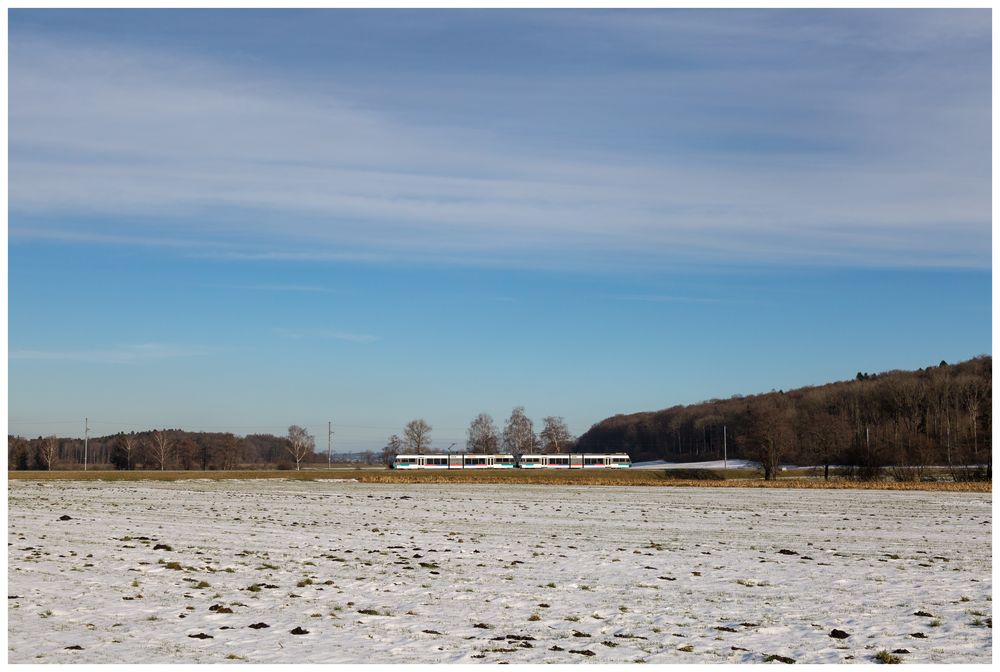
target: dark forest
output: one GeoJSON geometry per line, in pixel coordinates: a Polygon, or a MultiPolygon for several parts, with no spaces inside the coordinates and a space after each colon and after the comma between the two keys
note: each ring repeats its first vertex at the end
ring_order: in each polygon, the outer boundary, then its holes
{"type": "Polygon", "coordinates": [[[748,458],[760,463],[766,478],[771,478],[782,463],[825,466],[840,465],[851,475],[862,478],[875,477],[889,467],[897,478],[918,479],[929,466],[951,466],[957,478],[989,478],[991,473],[992,393],[991,356],[982,356],[957,364],[942,363],[915,371],[892,371],[875,374],[860,372],[851,380],[818,386],[710,401],[657,411],[613,416],[596,424],[578,439],[576,450],[591,452],[628,451],[633,461],[660,460],[680,462],[722,459],[724,448],[729,458],[748,458]]]}

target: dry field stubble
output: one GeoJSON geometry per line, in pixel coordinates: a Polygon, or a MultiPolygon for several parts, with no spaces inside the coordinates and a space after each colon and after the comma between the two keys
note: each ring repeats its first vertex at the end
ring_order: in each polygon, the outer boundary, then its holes
{"type": "Polygon", "coordinates": [[[171,481],[197,479],[218,480],[247,479],[328,480],[352,480],[363,483],[447,484],[455,483],[558,485],[707,487],[744,488],[844,489],[910,491],[991,492],[991,482],[933,482],[857,481],[838,479],[828,481],[812,478],[784,477],[774,481],[765,481],[749,472],[729,473],[727,479],[717,472],[705,470],[684,470],[548,471],[507,470],[415,471],[397,471],[378,469],[335,469],[331,470],[280,471],[245,470],[235,471],[8,471],[8,478],[12,480],[93,480],[126,481],[151,480],[171,481]]]}

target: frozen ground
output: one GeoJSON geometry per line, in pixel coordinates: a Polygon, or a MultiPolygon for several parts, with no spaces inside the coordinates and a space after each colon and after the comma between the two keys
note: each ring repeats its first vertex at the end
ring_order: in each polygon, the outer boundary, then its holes
{"type": "Polygon", "coordinates": [[[761,662],[774,655],[802,662],[869,662],[883,649],[909,662],[991,662],[991,495],[925,492],[451,485],[365,485],[356,482],[259,481],[10,482],[8,528],[8,662],[52,662],[529,662],[761,662]]]}

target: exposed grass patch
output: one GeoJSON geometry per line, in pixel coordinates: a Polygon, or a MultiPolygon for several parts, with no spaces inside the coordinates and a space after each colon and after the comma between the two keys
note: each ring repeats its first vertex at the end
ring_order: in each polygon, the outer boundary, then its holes
{"type": "Polygon", "coordinates": [[[898,664],[902,662],[902,659],[898,656],[892,654],[888,651],[883,649],[874,656],[875,661],[882,664],[898,664]]]}

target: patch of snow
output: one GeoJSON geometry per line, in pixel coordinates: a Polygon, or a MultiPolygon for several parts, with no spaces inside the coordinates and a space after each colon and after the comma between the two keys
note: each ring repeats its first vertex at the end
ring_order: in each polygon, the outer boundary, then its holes
{"type": "Polygon", "coordinates": [[[720,460],[678,463],[661,460],[633,463],[632,468],[643,469],[700,469],[721,470],[725,468],[732,469],[753,469],[759,466],[758,462],[742,459],[729,459],[728,461],[720,460]]]}

